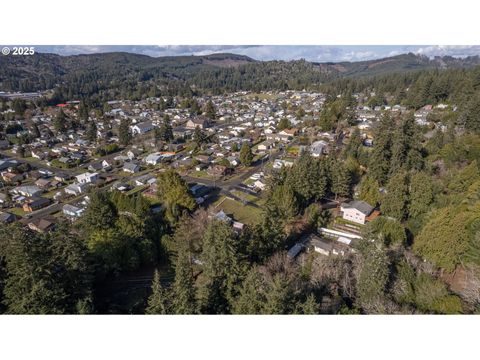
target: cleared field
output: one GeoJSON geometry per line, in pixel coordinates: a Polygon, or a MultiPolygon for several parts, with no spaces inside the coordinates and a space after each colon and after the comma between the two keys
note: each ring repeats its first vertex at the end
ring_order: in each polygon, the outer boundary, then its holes
{"type": "Polygon", "coordinates": [[[17,207],[13,208],[6,210],[11,213],[20,217],[24,217],[26,214],[26,213],[22,208],[18,208],[17,207]]]}
{"type": "Polygon", "coordinates": [[[264,199],[259,196],[255,196],[251,194],[246,193],[242,191],[237,190],[233,190],[232,193],[233,194],[243,200],[246,201],[256,204],[260,206],[265,203],[264,199]]]}
{"type": "Polygon", "coordinates": [[[256,208],[248,205],[244,205],[240,202],[234,200],[227,197],[222,197],[215,203],[214,207],[216,211],[223,210],[227,215],[231,214],[236,221],[247,224],[253,224],[257,222],[261,217],[261,209],[256,208]]]}

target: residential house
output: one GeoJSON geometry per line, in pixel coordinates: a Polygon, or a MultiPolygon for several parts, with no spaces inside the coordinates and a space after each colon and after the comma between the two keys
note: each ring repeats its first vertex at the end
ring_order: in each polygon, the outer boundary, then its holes
{"type": "Polygon", "coordinates": [[[268,140],[258,145],[257,149],[260,151],[266,151],[272,149],[274,147],[275,143],[274,141],[268,141],[268,140]]]}
{"type": "Polygon", "coordinates": [[[82,184],[86,184],[95,183],[97,182],[99,178],[99,174],[94,172],[94,173],[87,172],[76,176],[75,177],[78,183],[82,184]]]}
{"type": "Polygon", "coordinates": [[[85,209],[84,208],[80,208],[76,206],[69,204],[65,204],[62,209],[62,211],[65,215],[73,218],[77,218],[81,216],[85,209]]]}
{"type": "Polygon", "coordinates": [[[150,174],[146,174],[144,175],[139,177],[135,179],[135,185],[138,186],[150,185],[156,182],[156,177],[150,174]]]}
{"type": "Polygon", "coordinates": [[[35,181],[35,185],[44,190],[49,189],[52,185],[52,180],[40,178],[41,179],[39,179],[35,181]]]}
{"type": "Polygon", "coordinates": [[[285,166],[288,167],[294,166],[293,165],[293,161],[287,160],[275,159],[273,166],[274,167],[272,168],[279,169],[285,166]]]}
{"type": "Polygon", "coordinates": [[[88,170],[94,172],[100,171],[103,170],[103,166],[101,162],[96,162],[98,163],[93,163],[88,166],[88,170]]]}
{"type": "Polygon", "coordinates": [[[40,197],[38,198],[32,199],[27,201],[23,206],[23,210],[26,212],[32,212],[38,210],[47,206],[51,203],[51,199],[45,198],[40,197]]]}
{"type": "Polygon", "coordinates": [[[65,193],[70,195],[77,196],[85,192],[87,188],[87,184],[83,183],[75,183],[77,184],[72,184],[67,186],[64,190],[65,193]]]}
{"type": "Polygon", "coordinates": [[[140,167],[138,164],[131,162],[125,162],[122,170],[125,172],[132,173],[136,173],[140,171],[140,167]]]}
{"type": "Polygon", "coordinates": [[[162,162],[163,156],[159,153],[152,153],[147,156],[144,161],[148,164],[151,165],[156,165],[162,162]]]}
{"type": "Polygon", "coordinates": [[[205,155],[198,155],[194,158],[198,161],[202,163],[207,164],[211,162],[212,160],[213,159],[209,156],[205,155]]]}
{"type": "Polygon", "coordinates": [[[38,196],[43,193],[43,190],[36,186],[28,185],[24,185],[26,186],[19,186],[13,189],[13,193],[20,194],[27,197],[33,197],[38,196]]]}
{"type": "Polygon", "coordinates": [[[328,144],[324,141],[321,140],[313,142],[310,147],[310,152],[313,157],[319,157],[325,154],[328,144]]]}
{"type": "Polygon", "coordinates": [[[7,159],[0,159],[0,171],[7,169],[18,164],[19,163],[15,160],[7,159]]]}
{"type": "Polygon", "coordinates": [[[290,128],[292,129],[285,129],[279,132],[279,135],[283,135],[287,136],[292,137],[292,138],[298,134],[298,129],[294,128],[290,128]]]}
{"type": "Polygon", "coordinates": [[[318,253],[326,256],[335,255],[344,255],[348,251],[348,247],[343,244],[322,238],[314,234],[310,234],[306,239],[304,243],[306,244],[307,248],[312,250],[318,253]]]}
{"type": "Polygon", "coordinates": [[[205,129],[211,126],[211,124],[210,119],[209,119],[205,117],[199,117],[192,119],[188,120],[185,126],[187,129],[191,129],[193,130],[198,127],[200,129],[205,129]]]}
{"type": "Polygon", "coordinates": [[[27,224],[30,229],[37,232],[42,233],[48,232],[52,230],[55,226],[55,223],[49,220],[42,218],[38,218],[33,220],[27,224]]]}
{"type": "Polygon", "coordinates": [[[229,156],[228,158],[227,156],[227,159],[229,162],[231,166],[236,167],[239,165],[240,165],[240,161],[237,157],[233,156],[229,156]]]}
{"type": "Polygon", "coordinates": [[[207,169],[207,173],[212,176],[224,176],[231,173],[232,171],[231,169],[225,166],[217,164],[213,165],[212,165],[207,169]]]}
{"type": "Polygon", "coordinates": [[[103,170],[108,171],[112,169],[112,165],[108,160],[104,160],[101,162],[103,170]]]}
{"type": "Polygon", "coordinates": [[[0,212],[0,223],[4,224],[8,224],[14,222],[17,218],[17,216],[11,213],[7,212],[0,212]]]}
{"type": "Polygon", "coordinates": [[[133,135],[142,135],[154,129],[154,124],[153,126],[152,122],[144,122],[140,123],[130,126],[131,131],[133,135]]]}
{"type": "Polygon", "coordinates": [[[132,149],[128,151],[127,154],[128,159],[132,160],[135,159],[142,154],[142,151],[138,149],[132,149]]]}
{"type": "Polygon", "coordinates": [[[260,180],[256,180],[253,185],[257,188],[263,191],[264,190],[266,189],[266,184],[260,180]]]}
{"type": "Polygon", "coordinates": [[[8,183],[12,184],[20,182],[24,179],[24,175],[22,174],[10,172],[2,172],[1,174],[4,181],[8,183]]]}
{"type": "Polygon", "coordinates": [[[70,174],[66,173],[56,173],[54,179],[60,182],[66,182],[72,178],[72,176],[70,174]]]}
{"type": "Polygon", "coordinates": [[[357,201],[346,202],[341,204],[340,209],[341,210],[343,219],[354,222],[360,224],[365,224],[367,217],[373,212],[374,208],[366,202],[355,200],[357,201]]]}

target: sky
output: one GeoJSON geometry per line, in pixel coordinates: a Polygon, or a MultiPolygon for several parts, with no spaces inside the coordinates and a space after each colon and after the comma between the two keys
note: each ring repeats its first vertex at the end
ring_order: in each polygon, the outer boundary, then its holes
{"type": "Polygon", "coordinates": [[[166,46],[146,45],[94,45],[90,46],[80,45],[52,45],[47,46],[34,46],[38,52],[45,52],[63,55],[70,55],[121,51],[147,55],[155,57],[164,56],[195,55],[204,55],[225,52],[245,55],[257,60],[293,60],[304,59],[309,61],[320,62],[361,61],[382,58],[410,52],[430,57],[447,55],[457,57],[480,55],[480,45],[468,45],[464,46],[454,45],[427,45],[423,46],[415,45],[343,45],[339,46],[301,45],[172,45],[166,46]]]}

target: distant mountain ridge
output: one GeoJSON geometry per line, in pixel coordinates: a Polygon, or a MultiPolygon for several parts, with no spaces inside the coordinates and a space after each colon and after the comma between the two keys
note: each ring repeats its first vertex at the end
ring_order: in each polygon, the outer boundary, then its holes
{"type": "Polygon", "coordinates": [[[255,88],[261,89],[270,88],[286,89],[327,82],[339,78],[350,77],[373,76],[396,72],[409,72],[418,70],[468,68],[480,65],[480,57],[455,58],[450,56],[430,58],[410,53],[379,59],[356,62],[330,62],[320,63],[303,60],[285,61],[259,61],[243,55],[224,53],[200,56],[178,56],[158,57],[121,52],[62,56],[54,54],[38,53],[33,56],[0,56],[0,91],[27,91],[51,89],[59,85],[76,86],[79,94],[89,94],[107,89],[125,82],[129,83],[153,81],[164,85],[174,80],[182,84],[207,89],[222,88],[226,91],[255,88]],[[256,84],[261,82],[262,86],[257,88],[256,84]]]}
{"type": "Polygon", "coordinates": [[[455,58],[450,56],[438,57],[431,59],[425,56],[408,53],[390,57],[364,61],[354,62],[340,62],[312,63],[315,65],[327,71],[332,71],[342,76],[363,76],[378,75],[383,73],[418,70],[435,69],[467,68],[480,65],[480,56],[475,56],[464,58],[455,58]]]}

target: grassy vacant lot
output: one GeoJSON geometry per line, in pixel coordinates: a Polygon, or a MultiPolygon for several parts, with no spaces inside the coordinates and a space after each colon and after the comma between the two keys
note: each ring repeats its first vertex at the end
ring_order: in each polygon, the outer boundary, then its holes
{"type": "Polygon", "coordinates": [[[194,170],[188,173],[188,175],[193,178],[203,179],[214,180],[215,178],[214,176],[210,175],[204,170],[198,171],[194,170]]]}
{"type": "Polygon", "coordinates": [[[126,193],[127,196],[136,194],[137,193],[145,190],[149,188],[149,185],[144,185],[140,186],[137,186],[132,189],[126,193]]]}
{"type": "Polygon", "coordinates": [[[7,211],[11,213],[20,217],[24,217],[26,213],[22,208],[15,207],[7,210],[7,211]]]}
{"type": "Polygon", "coordinates": [[[256,204],[260,206],[264,204],[264,202],[265,202],[263,198],[259,196],[254,196],[254,195],[243,192],[244,191],[233,190],[232,193],[236,196],[243,200],[248,201],[252,203],[256,204]]]}
{"type": "Polygon", "coordinates": [[[259,221],[261,217],[261,209],[253,207],[254,206],[244,205],[240,202],[234,200],[227,197],[221,197],[214,205],[215,210],[218,211],[223,210],[227,215],[229,214],[233,215],[234,219],[242,223],[249,224],[253,224],[259,221]]]}

